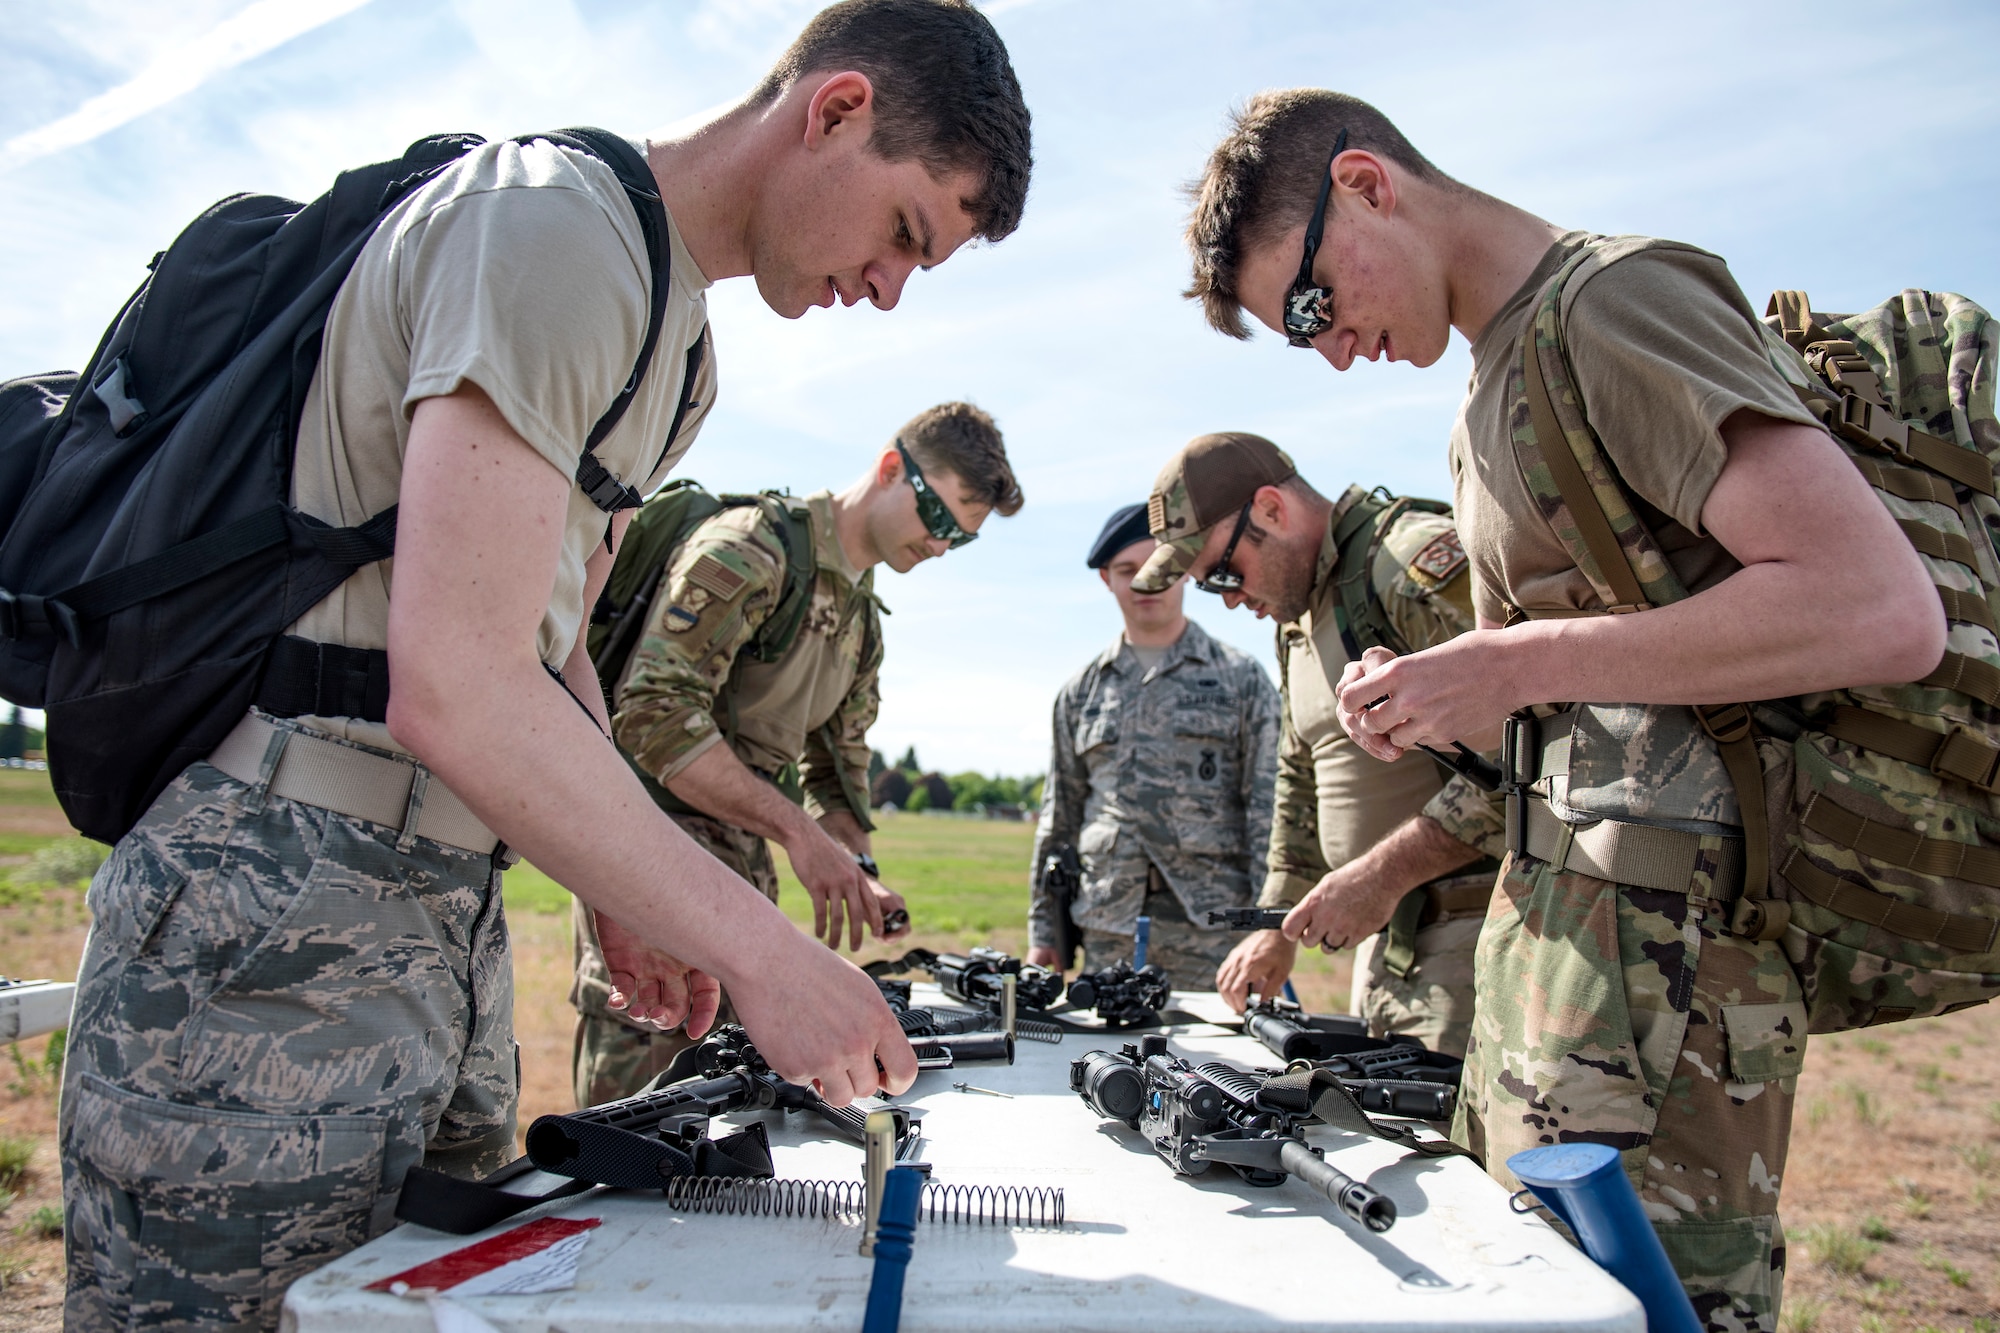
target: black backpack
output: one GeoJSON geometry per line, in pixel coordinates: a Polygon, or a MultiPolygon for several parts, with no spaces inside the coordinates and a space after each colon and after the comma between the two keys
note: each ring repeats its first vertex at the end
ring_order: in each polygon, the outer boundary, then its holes
{"type": "MultiPolygon", "coordinates": [[[[187,765],[207,756],[253,704],[277,716],[316,714],[384,720],[389,693],[387,654],[297,639],[284,630],[359,568],[394,553],[395,507],[353,528],[332,528],[289,505],[297,427],[321,350],[321,333],[336,293],[381,218],[412,191],[484,141],[458,133],[422,139],[396,160],[342,172],[329,192],[307,206],[273,196],[238,194],[214,204],[157,257],[81,374],[40,374],[0,384],[0,696],[45,710],[51,778],[68,819],[83,834],[108,842],[118,840],[187,765]]],[[[642,498],[602,466],[593,451],[622,417],[651,361],[669,288],[664,209],[644,158],[623,139],[596,129],[533,135],[601,159],[616,171],[638,213],[653,270],[650,324],[630,380],[589,434],[576,482],[606,512],[637,506],[642,498]]],[[[687,412],[704,341],[687,348],[683,397],[669,441],[687,412]]]]}

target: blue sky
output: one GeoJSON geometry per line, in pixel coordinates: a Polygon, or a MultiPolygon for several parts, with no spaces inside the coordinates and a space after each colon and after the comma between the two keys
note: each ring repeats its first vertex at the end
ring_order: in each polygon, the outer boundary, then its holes
{"type": "MultiPolygon", "coordinates": [[[[1909,285],[1954,290],[2000,303],[1999,9],[1982,4],[1457,4],[1199,3],[1194,0],[997,0],[985,7],[1008,42],[1035,118],[1037,174],[1022,230],[913,280],[898,311],[822,310],[790,323],[767,312],[746,281],[711,291],[723,395],[683,473],[725,489],[842,485],[913,412],[944,398],[971,398],[1001,421],[1029,503],[971,547],[879,585],[891,608],[878,747],[951,770],[1038,771],[1046,762],[1048,704],[1059,685],[1117,632],[1115,609],[1081,559],[1107,512],[1143,496],[1163,458],[1192,435],[1232,427],[1269,434],[1324,491],[1352,482],[1447,497],[1442,447],[1470,366],[1462,341],[1434,368],[1363,365],[1344,376],[1266,336],[1244,345],[1211,334],[1178,291],[1186,282],[1180,185],[1197,171],[1230,106],[1263,87],[1332,86],[1373,100],[1445,171],[1566,225],[1669,236],[1721,252],[1758,305],[1774,286],[1806,288],[1820,309],[1858,309],[1909,285]]],[[[0,376],[80,364],[152,255],[204,206],[238,189],[311,197],[343,166],[390,156],[423,133],[467,129],[493,136],[587,122],[639,135],[735,99],[753,82],[816,6],[779,0],[187,0],[166,6],[122,0],[0,1],[0,376]]],[[[1188,606],[1210,631],[1269,660],[1270,628],[1191,591],[1188,606]]]]}

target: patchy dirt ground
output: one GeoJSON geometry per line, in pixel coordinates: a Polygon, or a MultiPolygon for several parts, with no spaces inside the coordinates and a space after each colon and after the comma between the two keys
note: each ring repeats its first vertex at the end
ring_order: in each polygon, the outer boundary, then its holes
{"type": "MultiPolygon", "coordinates": [[[[1791,1256],[1784,1323],[1801,1333],[2000,1333],[2000,1005],[1874,1031],[1813,1040],[1802,1084],[1784,1201],[1791,1256]]],[[[61,1241],[38,1232],[36,1211],[60,1206],[60,1188],[54,1150],[54,1079],[43,1067],[45,1038],[0,1053],[0,1169],[12,1144],[26,1151],[26,1163],[0,1205],[0,1333],[60,1328],[61,1241]]],[[[514,916],[518,1030],[523,1049],[523,1126],[541,1112],[570,1109],[567,917],[527,911],[514,916]]],[[[73,975],[84,937],[80,891],[50,891],[43,901],[0,905],[0,974],[62,978],[73,975]]],[[[1303,999],[1316,1010],[1345,1008],[1346,961],[1315,959],[1299,978],[1303,999]]],[[[919,941],[937,947],[963,947],[961,937],[919,941]]],[[[995,944],[1020,945],[995,931],[995,944]]],[[[0,810],[0,833],[13,831],[0,810]]]]}

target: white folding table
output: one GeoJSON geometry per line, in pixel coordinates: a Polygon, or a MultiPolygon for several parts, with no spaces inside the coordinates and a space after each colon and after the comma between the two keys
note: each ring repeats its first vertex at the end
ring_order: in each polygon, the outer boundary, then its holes
{"type": "MultiPolygon", "coordinates": [[[[1062,1188],[1067,1220],[1047,1230],[920,1221],[907,1274],[902,1327],[909,1332],[1140,1330],[1157,1333],[1274,1328],[1344,1330],[1645,1330],[1637,1300],[1535,1216],[1513,1211],[1507,1193],[1465,1157],[1420,1158],[1384,1141],[1317,1127],[1308,1135],[1341,1170],[1390,1196],[1401,1214],[1390,1232],[1365,1234],[1300,1181],[1255,1188],[1221,1166],[1199,1177],[1179,1177],[1131,1130],[1100,1120],[1067,1086],[1071,1059],[1136,1037],[1069,1034],[1060,1045],[1021,1041],[1014,1066],[979,1065],[923,1074],[903,1102],[925,1110],[923,1154],[939,1182],[1062,1188]],[[954,1091],[956,1080],[1012,1094],[1007,1099],[954,1091]]],[[[678,1328],[755,1333],[860,1327],[873,1264],[856,1253],[861,1229],[853,1220],[676,1212],[656,1193],[595,1191],[511,1219],[496,1232],[541,1215],[603,1220],[585,1244],[574,1289],[537,1295],[468,1297],[462,1302],[508,1333],[583,1333],[678,1328]]],[[[294,1284],[286,1301],[286,1326],[302,1333],[357,1329],[417,1333],[434,1327],[428,1305],[363,1287],[469,1243],[469,1239],[405,1225],[294,1284]]],[[[780,1177],[859,1181],[862,1153],[808,1116],[764,1113],[780,1177]]],[[[1257,1067],[1277,1062],[1259,1043],[1211,1022],[1165,1028],[1174,1052],[1257,1067]]],[[[1213,995],[1176,995],[1183,1012],[1225,1018],[1213,995]]]]}

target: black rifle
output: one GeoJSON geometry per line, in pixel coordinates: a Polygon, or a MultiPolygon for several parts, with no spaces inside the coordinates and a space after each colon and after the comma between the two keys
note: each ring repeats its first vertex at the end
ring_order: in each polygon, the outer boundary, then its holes
{"type": "Polygon", "coordinates": [[[1093,1051],[1072,1063],[1070,1085],[1094,1112],[1136,1130],[1178,1174],[1199,1175],[1217,1163],[1228,1166],[1251,1185],[1273,1187],[1295,1174],[1332,1202],[1343,1214],[1372,1233],[1393,1227],[1397,1214],[1392,1200],[1327,1163],[1302,1137],[1301,1128],[1316,1116],[1308,1097],[1265,1096],[1269,1079],[1214,1061],[1197,1067],[1169,1053],[1164,1036],[1148,1035],[1139,1046],[1127,1045],[1121,1052],[1093,1051]]]}
{"type": "MultiPolygon", "coordinates": [[[[765,1127],[759,1122],[719,1140],[708,1138],[708,1122],[715,1116],[746,1110],[804,1111],[819,1117],[841,1137],[863,1145],[866,1115],[855,1107],[831,1107],[813,1089],[785,1081],[772,1072],[740,1026],[729,1025],[679,1054],[650,1091],[569,1114],[541,1116],[525,1135],[528,1158],[542,1171],[621,1188],[662,1188],[669,1179],[686,1176],[771,1176],[772,1169],[765,1127]]],[[[897,1113],[899,1144],[907,1135],[911,1119],[905,1108],[890,1108],[897,1113]]]]}
{"type": "MultiPolygon", "coordinates": [[[[1244,1031],[1289,1065],[1307,1063],[1328,1069],[1343,1079],[1395,1079],[1458,1088],[1458,1076],[1467,1064],[1458,1057],[1429,1049],[1415,1037],[1370,1037],[1366,1023],[1343,1013],[1308,1013],[1287,999],[1274,996],[1257,1002],[1244,1017],[1244,1031]]],[[[1450,1110],[1442,1115],[1424,1115],[1423,1119],[1449,1119],[1450,1110]]]]}
{"type": "MultiPolygon", "coordinates": [[[[709,1118],[735,1111],[769,1109],[812,1112],[837,1134],[858,1144],[865,1141],[865,1113],[851,1107],[831,1108],[812,1089],[777,1078],[739,1027],[731,1025],[681,1052],[647,1092],[570,1114],[539,1117],[528,1130],[528,1154],[475,1181],[420,1167],[409,1170],[395,1213],[399,1219],[461,1236],[480,1231],[531,1207],[577,1194],[597,1184],[659,1190],[675,1179],[709,1177],[771,1178],[773,1171],[766,1128],[760,1121],[717,1140],[708,1137],[709,1118]],[[569,1178],[560,1187],[524,1195],[500,1187],[532,1176],[538,1170],[569,1178]]],[[[889,1107],[895,1118],[899,1152],[918,1141],[913,1132],[916,1114],[904,1107],[889,1107]]]]}
{"type": "Polygon", "coordinates": [[[941,954],[925,949],[913,949],[898,959],[874,961],[863,969],[877,980],[916,969],[928,972],[946,995],[960,1002],[997,1011],[1003,998],[1002,975],[1013,975],[1016,979],[1016,1005],[1022,1009],[1045,1010],[1064,993],[1061,974],[1020,960],[985,946],[975,946],[966,954],[941,954]]]}
{"type": "Polygon", "coordinates": [[[1069,1003],[1078,1009],[1094,1008],[1106,1025],[1114,1029],[1155,1023],[1170,997],[1171,985],[1164,971],[1152,963],[1135,971],[1128,961],[1120,960],[1094,972],[1083,972],[1070,981],[1067,992],[1069,1003]]]}
{"type": "Polygon", "coordinates": [[[1080,858],[1074,846],[1063,844],[1052,849],[1043,859],[1041,888],[1056,901],[1058,933],[1057,954],[1059,971],[1068,972],[1076,963],[1076,956],[1082,946],[1082,930],[1076,925],[1072,912],[1083,879],[1080,858]]]}
{"type": "Polygon", "coordinates": [[[1280,929],[1290,909],[1280,908],[1253,908],[1214,909],[1207,913],[1207,924],[1211,926],[1221,925],[1228,929],[1250,931],[1280,929]]]}
{"type": "MultiPolygon", "coordinates": [[[[912,1004],[911,982],[875,977],[875,982],[906,1036],[914,1042],[921,1038],[954,1038],[972,1034],[992,1034],[998,1032],[1001,1021],[1000,1014],[990,1009],[965,1010],[939,1009],[912,1004]]],[[[1052,1044],[1061,1042],[1064,1030],[1054,1023],[1016,1016],[1016,1036],[1052,1044]]],[[[959,1057],[974,1060],[978,1056],[959,1057]]]]}

